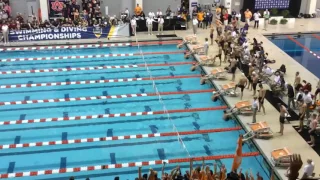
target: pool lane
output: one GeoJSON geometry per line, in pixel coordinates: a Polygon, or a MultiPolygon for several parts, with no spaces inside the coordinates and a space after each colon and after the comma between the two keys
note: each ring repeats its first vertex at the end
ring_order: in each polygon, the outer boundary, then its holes
{"type": "MultiPolygon", "coordinates": [[[[1,107],[1,113],[0,122],[23,120],[46,119],[59,118],[73,120],[76,118],[83,116],[83,119],[94,119],[101,118],[100,115],[105,115],[112,114],[117,117],[115,114],[144,112],[149,113],[154,113],[162,111],[163,109],[162,105],[158,102],[158,97],[143,97],[143,99],[120,99],[98,100],[87,102],[68,102],[67,105],[63,103],[42,104],[41,106],[34,104],[28,105],[24,107],[1,107]],[[138,105],[143,102],[143,107],[138,105]]],[[[211,93],[200,93],[202,94],[177,95],[170,95],[163,97],[163,98],[166,103],[167,110],[173,110],[201,108],[209,108],[219,106],[219,104],[211,102],[211,93]]],[[[142,114],[146,116],[150,114],[142,114]]],[[[126,116],[132,116],[131,114],[126,116]]]]}
{"type": "MultiPolygon", "coordinates": [[[[11,152],[1,151],[0,155],[2,156],[1,167],[9,166],[10,162],[15,162],[15,172],[35,170],[53,169],[60,168],[63,160],[66,167],[79,167],[103,164],[110,164],[156,160],[165,157],[165,159],[170,159],[188,157],[185,151],[177,141],[177,137],[170,137],[164,138],[158,137],[160,138],[140,139],[133,139],[120,141],[102,142],[98,142],[87,144],[65,145],[62,147],[56,146],[51,146],[49,150],[44,147],[37,147],[23,151],[16,152],[15,148],[9,151],[11,152]],[[85,156],[85,154],[90,154],[90,156],[85,156]],[[137,152],[142,152],[139,154],[135,153],[137,152]],[[129,146],[131,150],[128,151],[129,146]]],[[[233,154],[236,147],[236,143],[225,144],[223,138],[217,139],[215,134],[208,134],[210,140],[210,147],[207,142],[203,137],[203,135],[191,135],[183,136],[182,139],[190,153],[194,156],[205,156],[207,152],[213,152],[217,155],[229,154],[233,154]],[[197,147],[193,145],[197,143],[197,147]]],[[[230,137],[230,141],[236,142],[238,137],[234,136],[231,132],[223,132],[223,134],[230,137]]],[[[6,173],[7,169],[0,169],[0,172],[6,173]]],[[[248,152],[245,149],[244,152],[248,152]]]]}
{"type": "MultiPolygon", "coordinates": [[[[86,97],[97,96],[120,95],[129,94],[146,93],[150,93],[154,92],[153,85],[152,81],[134,81],[132,82],[121,82],[106,84],[82,84],[78,85],[58,86],[43,86],[18,89],[2,89],[0,93],[1,102],[20,101],[44,100],[48,99],[61,98],[73,98],[86,97]]],[[[155,81],[157,87],[160,92],[186,91],[193,90],[201,90],[208,89],[211,85],[195,86],[189,86],[189,84],[199,84],[200,80],[201,79],[197,76],[194,77],[178,79],[170,78],[155,81]]]]}
{"type": "Polygon", "coordinates": [[[320,65],[320,48],[319,44],[320,44],[318,39],[309,37],[305,39],[303,35],[302,38],[301,38],[297,36],[290,35],[286,35],[286,39],[283,38],[269,39],[281,49],[303,66],[311,72],[316,76],[320,78],[320,72],[319,72],[317,67],[319,67],[320,65]]]}
{"type": "MultiPolygon", "coordinates": [[[[125,54],[138,53],[139,55],[139,51],[138,47],[114,47],[110,48],[105,48],[83,49],[67,49],[51,51],[51,50],[28,51],[18,52],[6,52],[2,53],[1,60],[5,59],[18,58],[30,58],[47,57],[68,56],[76,56],[96,55],[107,54],[105,55],[112,54],[125,54]]],[[[157,52],[165,52],[176,51],[178,50],[176,46],[177,45],[160,45],[156,46],[142,46],[144,54],[145,53],[152,52],[152,53],[157,52]]]]}

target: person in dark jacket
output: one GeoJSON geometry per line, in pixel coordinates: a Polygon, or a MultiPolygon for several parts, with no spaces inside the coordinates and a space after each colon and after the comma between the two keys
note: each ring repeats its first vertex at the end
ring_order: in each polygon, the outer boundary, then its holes
{"type": "Polygon", "coordinates": [[[292,102],[292,106],[294,110],[296,107],[295,108],[295,103],[294,99],[295,97],[294,90],[293,86],[289,83],[287,85],[287,90],[288,94],[287,92],[288,100],[288,107],[289,109],[292,102]]]}

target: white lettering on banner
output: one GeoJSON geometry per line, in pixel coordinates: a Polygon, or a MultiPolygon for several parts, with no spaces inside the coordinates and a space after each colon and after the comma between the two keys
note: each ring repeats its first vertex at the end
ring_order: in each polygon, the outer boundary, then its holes
{"type": "Polygon", "coordinates": [[[70,32],[68,33],[84,32],[88,32],[87,28],[77,27],[61,27],[60,29],[56,28],[53,29],[49,28],[34,29],[30,30],[11,31],[10,30],[10,35],[14,35],[29,34],[37,34],[50,33],[54,32],[55,33],[70,32]]]}
{"type": "Polygon", "coordinates": [[[40,34],[32,35],[34,34],[24,35],[19,35],[17,36],[19,41],[25,41],[42,40],[51,40],[68,39],[81,39],[81,33],[51,33],[47,34],[40,34]]]}
{"type": "MultiPolygon", "coordinates": [[[[42,28],[40,29],[26,30],[14,31],[10,31],[10,35],[14,35],[27,34],[38,34],[47,33],[51,33],[52,31],[52,29],[50,28],[42,28]]],[[[59,30],[58,31],[59,33],[59,30]]]]}

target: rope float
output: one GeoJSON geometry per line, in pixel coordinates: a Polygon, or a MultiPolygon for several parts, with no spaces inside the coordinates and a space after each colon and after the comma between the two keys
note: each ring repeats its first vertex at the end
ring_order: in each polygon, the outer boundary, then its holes
{"type": "MultiPolygon", "coordinates": [[[[102,43],[98,44],[94,44],[76,45],[69,45],[51,46],[39,46],[21,47],[16,47],[0,48],[0,51],[13,51],[32,50],[43,50],[62,49],[71,49],[90,48],[94,48],[113,47],[121,47],[132,46],[136,46],[138,45],[134,42],[135,43],[116,43],[104,44],[102,43]]],[[[153,45],[172,44],[178,44],[182,42],[181,40],[176,40],[174,41],[156,41],[144,42],[140,42],[140,44],[145,45],[153,45]]]]}
{"type": "MultiPolygon", "coordinates": [[[[107,137],[100,137],[92,138],[76,139],[64,140],[60,141],[36,142],[30,143],[16,144],[0,145],[0,149],[11,149],[22,148],[33,147],[48,146],[59,145],[74,144],[89,143],[93,142],[112,141],[120,140],[135,139],[149,138],[158,137],[162,137],[177,136],[177,132],[165,132],[163,133],[144,134],[130,135],[119,136],[107,137]]],[[[226,128],[212,129],[205,130],[187,131],[179,132],[179,135],[186,135],[203,134],[212,133],[225,132],[241,130],[243,128],[239,127],[234,127],[230,128],[226,128]]]]}
{"type": "MultiPolygon", "coordinates": [[[[150,77],[147,77],[143,78],[126,78],[118,79],[94,80],[76,81],[56,82],[37,83],[33,84],[22,84],[6,85],[2,85],[1,84],[0,89],[9,88],[29,88],[43,86],[41,87],[52,86],[61,86],[70,85],[89,84],[95,84],[108,83],[123,82],[142,81],[147,81],[152,80],[150,77]]],[[[154,80],[173,79],[177,79],[194,78],[201,77],[201,75],[186,75],[184,76],[167,76],[153,77],[153,81],[154,80]]]]}
{"type": "MultiPolygon", "coordinates": [[[[37,73],[58,72],[77,71],[86,71],[93,70],[112,69],[123,69],[134,68],[145,67],[145,64],[139,64],[137,65],[128,65],[110,66],[102,66],[84,67],[66,68],[44,69],[40,69],[22,70],[4,71],[0,71],[0,74],[18,74],[37,73]]],[[[173,66],[182,65],[191,64],[194,62],[179,62],[175,63],[159,64],[148,64],[148,66],[173,66]]]]}
{"type": "Polygon", "coordinates": [[[50,122],[61,121],[71,121],[86,120],[104,118],[126,117],[131,116],[138,116],[155,115],[171,113],[179,113],[190,112],[203,111],[220,110],[227,109],[227,106],[216,106],[218,107],[202,108],[182,109],[173,110],[169,110],[165,112],[163,111],[159,111],[139,112],[122,113],[114,114],[103,114],[89,115],[83,116],[63,117],[44,118],[38,119],[20,120],[2,121],[0,122],[0,126],[5,125],[23,124],[40,123],[50,122]]]}
{"type": "MultiPolygon", "coordinates": [[[[18,101],[4,102],[0,102],[0,106],[16,105],[27,104],[49,103],[62,102],[82,101],[96,100],[103,99],[118,99],[131,98],[145,96],[143,97],[150,96],[157,96],[159,95],[156,93],[143,93],[139,94],[128,94],[120,95],[100,96],[83,97],[69,98],[64,98],[48,99],[38,100],[18,101]]],[[[199,90],[187,91],[167,92],[161,92],[158,94],[162,95],[175,95],[188,94],[203,93],[207,92],[211,92],[214,90],[209,89],[207,90],[199,90]]]]}
{"type": "MultiPolygon", "coordinates": [[[[141,56],[141,54],[139,53],[115,54],[111,54],[111,53],[109,54],[105,54],[91,55],[73,56],[59,56],[53,57],[55,56],[49,57],[40,57],[20,58],[16,58],[0,59],[0,62],[7,62],[26,61],[34,61],[51,60],[64,60],[69,59],[67,60],[74,59],[83,59],[94,58],[113,57],[117,57],[122,56],[120,57],[131,56],[141,56]]],[[[175,51],[171,52],[148,52],[144,53],[144,55],[159,54],[180,54],[186,52],[184,51],[175,51]]]]}

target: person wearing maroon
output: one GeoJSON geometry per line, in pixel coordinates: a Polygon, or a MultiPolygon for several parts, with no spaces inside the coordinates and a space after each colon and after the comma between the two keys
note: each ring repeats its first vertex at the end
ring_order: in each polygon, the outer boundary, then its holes
{"type": "Polygon", "coordinates": [[[9,29],[12,30],[16,30],[17,29],[17,25],[15,21],[13,20],[12,20],[9,25],[9,29]]]}

